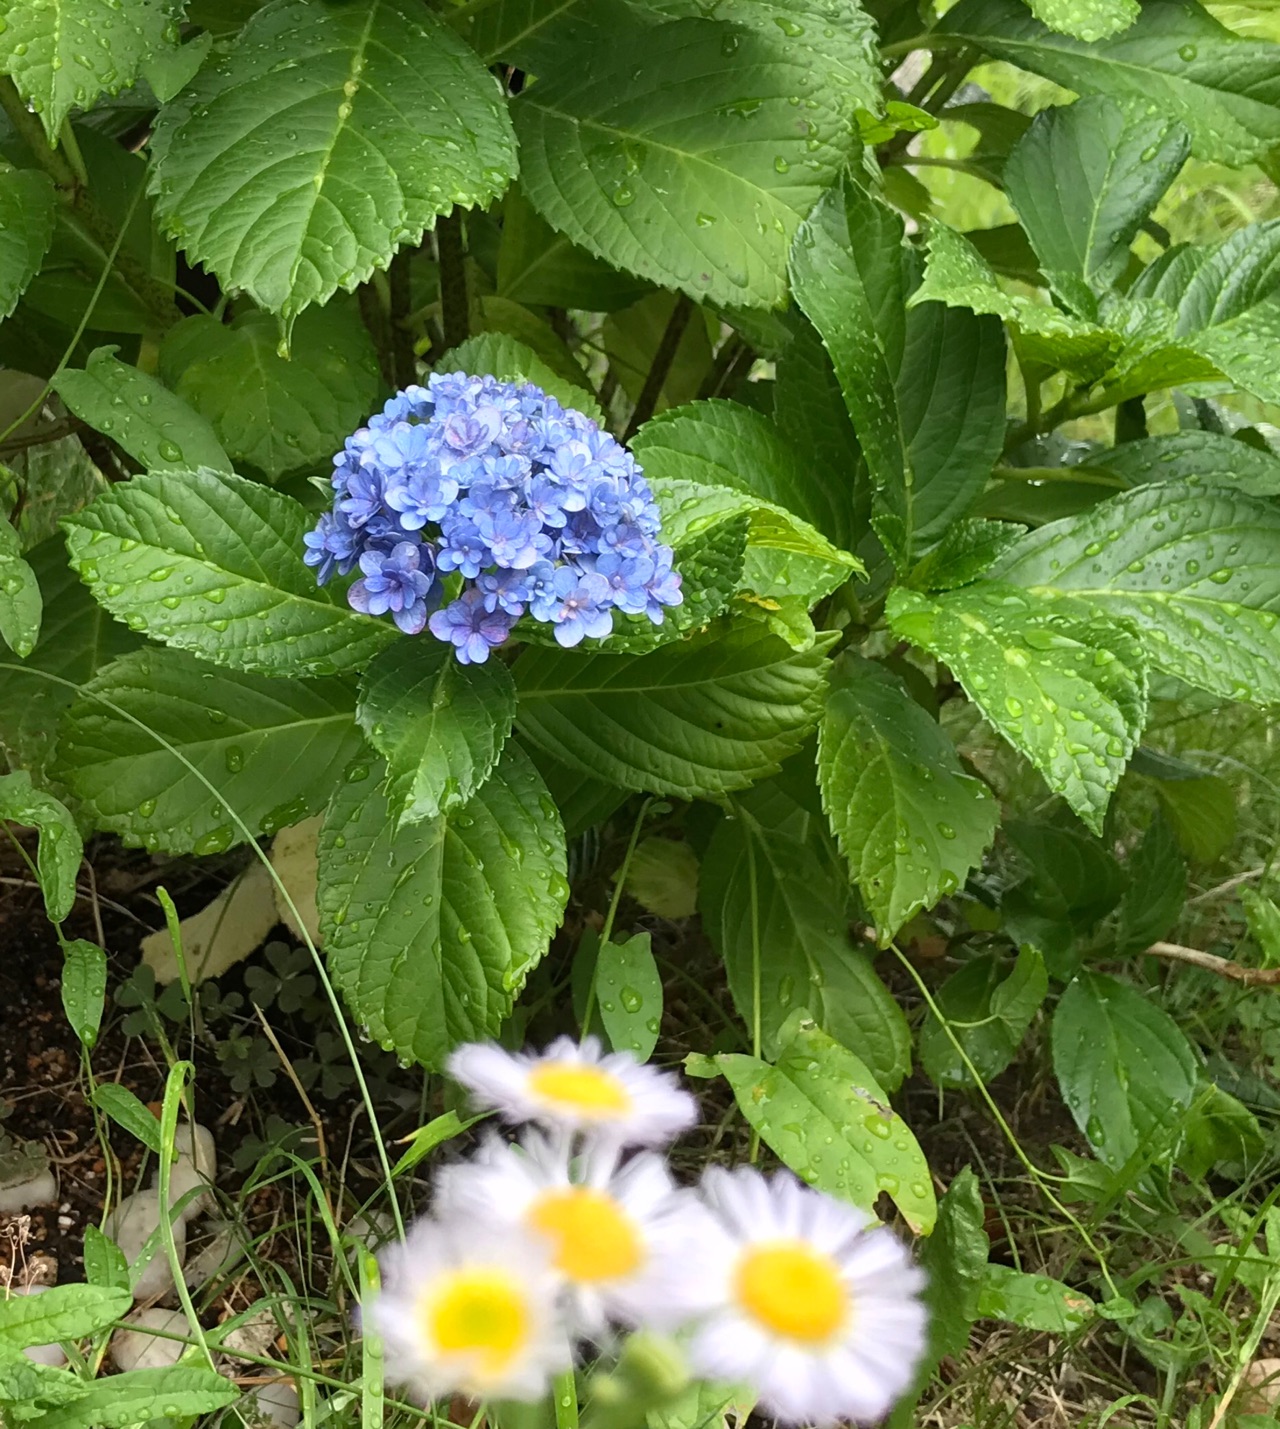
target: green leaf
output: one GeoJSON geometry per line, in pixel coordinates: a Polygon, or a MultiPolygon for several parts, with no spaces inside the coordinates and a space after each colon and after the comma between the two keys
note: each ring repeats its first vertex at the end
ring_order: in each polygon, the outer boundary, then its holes
{"type": "Polygon", "coordinates": [[[999,817],[998,805],[981,781],[964,773],[950,739],[891,672],[873,662],[844,656],[837,667],[819,733],[818,770],[824,805],[854,879],[876,924],[879,941],[885,946],[912,916],[960,888],[991,842],[999,817]]]}
{"type": "Polygon", "coordinates": [[[491,775],[466,805],[436,819],[394,828],[388,805],[364,766],[354,766],[334,797],[320,837],[319,919],[330,973],[354,1015],[379,1043],[436,1071],[456,1042],[494,1037],[531,969],[540,961],[561,918],[568,894],[563,830],[558,813],[532,763],[514,741],[509,741],[491,775]]]}
{"type": "Polygon", "coordinates": [[[1234,166],[1262,158],[1280,139],[1280,67],[1276,67],[1273,41],[1240,37],[1211,17],[1195,0],[1147,0],[1135,25],[1097,46],[1046,29],[1016,0],[961,0],[941,21],[939,32],[1084,95],[1098,93],[1135,100],[1166,120],[1180,120],[1189,128],[1196,156],[1234,166]]]}
{"type": "Polygon", "coordinates": [[[751,518],[742,581],[745,588],[773,600],[798,592],[816,601],[863,568],[856,558],[831,543],[816,527],[830,529],[840,523],[820,493],[836,487],[834,482],[817,481],[766,416],[732,402],[714,401],[675,408],[643,426],[631,446],[653,488],[664,519],[664,538],[678,549],[744,513],[751,518]]]}
{"type": "Polygon", "coordinates": [[[791,255],[791,278],[797,300],[827,348],[876,492],[905,524],[911,479],[895,383],[905,344],[902,236],[902,220],[858,181],[848,178],[827,192],[797,234],[791,255]]]}
{"type": "Polygon", "coordinates": [[[102,93],[115,94],[135,82],[141,62],[176,38],[175,7],[166,0],[132,0],[126,5],[112,5],[109,0],[56,0],[50,5],[37,0],[7,0],[0,10],[5,26],[3,38],[4,72],[11,76],[31,111],[39,116],[49,140],[56,145],[63,123],[73,108],[90,108],[102,93]]]}
{"type": "Polygon", "coordinates": [[[1095,1304],[1087,1295],[1047,1276],[1026,1273],[1002,1264],[988,1264],[985,1268],[977,1305],[979,1317],[1004,1321],[1026,1329],[1062,1335],[1081,1329],[1094,1317],[1095,1304]]]}
{"type": "Polygon", "coordinates": [[[101,1082],[94,1089],[92,1095],[93,1104],[107,1116],[132,1135],[157,1156],[163,1154],[160,1122],[132,1091],[121,1084],[101,1082]]]}
{"type": "Polygon", "coordinates": [[[1182,852],[1195,862],[1213,863],[1223,856],[1235,840],[1237,821],[1237,800],[1234,788],[1220,776],[1208,773],[1184,761],[1141,747],[1136,753],[1131,767],[1134,773],[1152,782],[1164,814],[1171,826],[1182,852]]]}
{"type": "Polygon", "coordinates": [[[1126,347],[1114,371],[1106,378],[1105,400],[1117,402],[1152,389],[1225,379],[1268,402],[1280,399],[1274,351],[1280,324],[1273,298],[1280,287],[1280,224],[1272,221],[1250,226],[1218,244],[1199,248],[1177,244],[1144,270],[1125,298],[1109,304],[1108,321],[1126,334],[1126,347]]]}
{"type": "Polygon", "coordinates": [[[1080,464],[1087,469],[1100,469],[1117,476],[1129,486],[1191,478],[1232,487],[1250,496],[1265,497],[1280,495],[1280,459],[1232,437],[1209,431],[1187,430],[1165,436],[1142,439],[1092,453],[1080,464]]]}
{"type": "Polygon", "coordinates": [[[371,744],[387,762],[386,798],[396,824],[434,818],[470,800],[484,782],[497,761],[516,715],[516,693],[509,669],[496,658],[484,664],[461,665],[454,657],[453,648],[437,642],[400,639],[376,657],[363,676],[357,717],[371,744]]]}
{"type": "Polygon", "coordinates": [[[730,990],[740,1017],[754,1038],[758,1022],[762,1051],[771,1057],[781,1048],[784,1024],[800,1008],[838,1040],[855,1045],[882,1085],[895,1090],[910,1067],[910,1035],[900,1009],[872,970],[868,958],[850,947],[845,888],[839,870],[817,859],[813,842],[781,831],[757,805],[741,808],[719,824],[703,857],[699,881],[699,902],[705,931],[725,964],[730,990]]]}
{"type": "Polygon", "coordinates": [[[625,890],[646,911],[664,918],[679,919],[691,917],[696,911],[699,870],[699,858],[692,845],[685,841],[654,835],[643,839],[636,845],[626,869],[625,890]]]}
{"type": "Polygon", "coordinates": [[[1253,889],[1241,888],[1241,900],[1249,930],[1262,953],[1261,966],[1266,967],[1280,967],[1280,911],[1272,900],[1253,889]]]}
{"type": "Polygon", "coordinates": [[[958,1043],[983,1082],[989,1082],[1012,1062],[1025,1035],[1049,988],[1043,957],[1032,945],[1023,946],[1012,969],[1005,975],[1007,964],[993,955],[975,957],[948,978],[934,997],[942,1020],[930,1011],[920,1033],[919,1054],[922,1068],[934,1083],[946,1087],[972,1087],[975,1081],[952,1038],[958,1043]]]}
{"type": "Polygon", "coordinates": [[[653,1053],[660,1028],[663,1006],[663,991],[661,978],[651,950],[650,933],[640,932],[621,943],[605,942],[600,946],[596,963],[596,991],[600,1018],[613,1049],[632,1052],[639,1062],[646,1062],[653,1053]]]}
{"type": "Polygon", "coordinates": [[[966,1166],[956,1175],[938,1204],[937,1225],[920,1252],[920,1263],[929,1278],[924,1294],[931,1311],[929,1330],[931,1358],[962,1355],[968,1343],[971,1323],[978,1315],[978,1298],[987,1265],[990,1242],[985,1230],[985,1210],[978,1182],[972,1170],[966,1166]]]}
{"type": "Polygon", "coordinates": [[[723,486],[766,502],[771,511],[791,514],[836,541],[833,533],[847,527],[846,496],[840,492],[837,473],[812,468],[797,452],[768,417],[732,401],[715,400],[696,402],[669,410],[643,425],[630,445],[650,481],[681,479],[707,486],[723,486]]]}
{"type": "Polygon", "coordinates": [[[1066,592],[1108,618],[1126,622],[1136,631],[1151,665],[1210,692],[1265,705],[1280,699],[1280,511],[1274,505],[1190,480],[1150,485],[1118,496],[1079,516],[1053,523],[1029,534],[998,561],[992,576],[1028,589],[1037,600],[1066,592]]]}
{"type": "Polygon", "coordinates": [[[37,576],[31,566],[23,557],[20,537],[12,524],[5,520],[0,522],[0,635],[15,653],[23,659],[31,655],[39,639],[43,607],[42,596],[37,576]]]}
{"type": "Polygon", "coordinates": [[[95,349],[82,370],[65,368],[54,376],[53,386],[70,411],[117,443],[147,469],[203,467],[229,473],[232,467],[211,426],[183,400],[151,376],[114,358],[115,346],[95,349]]]}
{"type": "Polygon", "coordinates": [[[912,554],[947,538],[987,484],[1005,438],[1006,346],[1000,321],[941,303],[925,303],[910,308],[906,316],[905,349],[896,380],[898,406],[913,481],[904,513],[912,554]]]}
{"type": "Polygon", "coordinates": [[[1091,380],[1102,375],[1120,346],[1120,339],[1103,328],[1020,294],[1008,294],[1000,287],[995,273],[967,237],[937,221],[929,223],[926,239],[926,263],[924,279],[909,300],[913,304],[937,302],[999,317],[1013,330],[1016,348],[1032,363],[1051,369],[1064,368],[1091,380]]]}
{"type": "MultiPolygon", "coordinates": [[[[464,34],[487,66],[500,60],[539,74],[548,55],[553,60],[558,49],[582,34],[589,34],[604,19],[613,16],[611,7],[589,7],[578,0],[494,0],[470,14],[460,8],[450,21],[464,34]]],[[[624,7],[623,13],[630,13],[630,7],[624,7]]]]}
{"type": "Polygon", "coordinates": [[[227,288],[243,289],[260,305],[290,319],[312,304],[324,304],[339,287],[351,291],[454,206],[483,207],[499,196],[516,170],[513,136],[502,96],[473,53],[434,13],[407,0],[354,0],[340,6],[317,6],[305,0],[274,0],[255,14],[235,41],[206,64],[188,87],[161,111],[152,141],[152,187],[160,220],[195,262],[206,264],[227,288]]]}
{"type": "Polygon", "coordinates": [[[241,1396],[236,1384],[212,1370],[185,1364],[159,1368],[133,1370],[93,1381],[84,1394],[69,1404],[50,1411],[40,1417],[41,1429],[93,1429],[142,1424],[170,1415],[175,1419],[202,1415],[229,1406],[241,1396]]]}
{"type": "Polygon", "coordinates": [[[936,1216],[936,1202],[927,1163],[912,1133],[889,1105],[885,1093],[859,1058],[797,1014],[774,1065],[744,1054],[723,1054],[714,1059],[732,1087],[740,1110],[772,1150],[803,1180],[834,1196],[870,1211],[881,1192],[887,1192],[915,1234],[929,1234],[936,1216]]]}
{"type": "Polygon", "coordinates": [[[828,532],[833,540],[845,548],[856,545],[866,530],[870,513],[870,494],[865,465],[829,353],[815,328],[798,313],[791,315],[792,337],[776,361],[773,417],[786,443],[801,461],[826,474],[833,520],[828,532]]]}
{"type": "Polygon", "coordinates": [[[1086,824],[1098,832],[1111,794],[1142,731],[1148,702],[1145,665],[1137,638],[1124,626],[1111,622],[1080,601],[1027,594],[1010,585],[986,581],[929,599],[904,589],[893,591],[886,609],[896,633],[946,662],[991,725],[1038,768],[1054,792],[1061,793],[1086,824]]]}
{"type": "Polygon", "coordinates": [[[208,56],[212,46],[213,35],[207,31],[194,35],[184,42],[160,51],[142,62],[142,75],[161,104],[167,103],[189,84],[208,56]]]}
{"type": "Polygon", "coordinates": [[[1180,918],[1187,894],[1187,871],[1170,824],[1158,815],[1148,826],[1141,842],[1128,860],[1129,886],[1119,906],[1116,950],[1118,954],[1139,953],[1167,935],[1180,918]]]}
{"type": "Polygon", "coordinates": [[[129,1267],[123,1253],[96,1225],[90,1224],[85,1227],[84,1240],[84,1261],[87,1280],[91,1286],[129,1291],[129,1267]]]}
{"type": "Polygon", "coordinates": [[[1076,828],[1011,819],[1004,823],[1002,831],[1029,868],[1027,874],[1003,892],[1000,911],[1004,933],[1016,942],[1033,944],[1041,951],[1051,978],[1065,984],[1079,971],[1101,920],[1115,908],[1128,887],[1127,875],[1101,841],[1076,828]]]}
{"type": "Polygon", "coordinates": [[[76,938],[63,946],[63,965],[60,988],[62,1004],[69,1023],[84,1048],[90,1052],[96,1043],[105,1001],[107,970],[106,954],[97,944],[76,938]]]}
{"type": "Polygon", "coordinates": [[[40,269],[53,237],[55,216],[55,191],[51,179],[41,171],[10,169],[0,174],[0,321],[11,315],[27,285],[40,269]]]}
{"type": "Polygon", "coordinates": [[[89,679],[101,665],[137,646],[139,637],[112,618],[95,602],[67,560],[66,544],[60,536],[51,537],[27,554],[41,591],[43,610],[40,639],[22,667],[10,661],[8,668],[0,668],[0,739],[13,762],[39,775],[52,747],[61,710],[71,702],[77,687],[89,679]]]}
{"type": "Polygon", "coordinates": [[[76,1340],[107,1327],[130,1310],[132,1299],[127,1291],[77,1284],[50,1287],[40,1295],[12,1296],[0,1302],[0,1347],[7,1352],[20,1350],[30,1346],[76,1340]]]}
{"type": "Polygon", "coordinates": [[[797,748],[816,721],[826,675],[824,655],[833,637],[823,637],[808,651],[797,653],[755,621],[742,621],[638,656],[584,655],[576,651],[528,649],[513,667],[520,698],[518,721],[521,731],[560,761],[596,778],[621,787],[685,797],[711,797],[744,787],[775,771],[780,761],[797,748]]]}
{"type": "Polygon", "coordinates": [[[937,546],[910,572],[906,582],[911,588],[927,592],[951,590],[969,584],[987,571],[1004,552],[1017,543],[1025,528],[1008,522],[972,518],[956,522],[946,532],[937,546]]]}
{"type": "Polygon", "coordinates": [[[1102,842],[1077,830],[1012,818],[1001,826],[1004,835],[1030,867],[1030,880],[1017,888],[1038,916],[1087,932],[1118,905],[1125,893],[1129,882],[1124,871],[1102,842]]]}
{"type": "Polygon", "coordinates": [[[563,406],[581,411],[602,426],[608,425],[584,373],[572,382],[553,369],[530,348],[510,335],[498,332],[488,332],[469,338],[445,355],[440,371],[461,370],[469,373],[489,374],[505,381],[532,382],[556,398],[563,406]]]}
{"type": "Polygon", "coordinates": [[[1177,1153],[1177,1165],[1194,1181],[1204,1181],[1210,1171],[1236,1181],[1244,1180],[1265,1161],[1268,1146],[1257,1117],[1236,1097],[1204,1077],[1198,1087],[1196,1096],[1182,1129],[1183,1137],[1177,1153]]]}
{"type": "Polygon", "coordinates": [[[327,459],[368,416],[381,385],[372,341],[352,303],[341,301],[304,315],[294,326],[292,358],[280,356],[277,321],[266,313],[247,311],[226,326],[205,315],[191,316],[168,331],[160,351],[161,374],[174,391],[211,425],[230,457],[252,463],[273,480],[282,474],[327,459]]]}
{"type": "Polygon", "coordinates": [[[1088,96],[1070,105],[1042,110],[1013,151],[1003,170],[1003,181],[1051,286],[1080,316],[1097,318],[1097,295],[1114,287],[1125,271],[1134,237],[1182,166],[1190,151],[1190,137],[1183,123],[1151,115],[1148,106],[1131,99],[1121,103],[1106,96],[1088,96]]]}
{"type": "Polygon", "coordinates": [[[271,674],[328,674],[361,665],[398,636],[394,627],[349,609],[342,594],[317,586],[313,570],[304,564],[302,537],[313,521],[299,502],[242,478],[205,470],[146,475],[117,486],[66,522],[70,559],[104,606],[136,629],[222,665],[271,674]]]}
{"type": "Polygon", "coordinates": [[[633,304],[647,293],[649,284],[616,270],[554,230],[541,218],[517,186],[513,185],[504,198],[502,238],[497,261],[497,291],[501,295],[527,305],[574,308],[607,313],[633,304]]]}
{"type": "Polygon", "coordinates": [[[224,851],[251,834],[269,835],[322,809],[337,778],[363,746],[355,720],[355,691],[343,680],[281,680],[215,668],[181,651],[145,647],[103,668],[71,706],[61,725],[56,773],[83,804],[96,827],[118,833],[126,844],[165,852],[206,854],[224,851]]]}
{"type": "Polygon", "coordinates": [[[850,153],[851,129],[832,90],[816,83],[807,57],[740,25],[698,18],[650,26],[621,20],[558,51],[554,62],[511,105],[521,148],[522,185],[527,198],[551,226],[613,265],[702,300],[742,306],[779,306],[785,300],[787,250],[795,229],[850,153]],[[796,96],[808,100],[802,114],[790,101],[796,96]]]}
{"type": "Polygon", "coordinates": [[[1107,38],[1129,27],[1140,14],[1139,0],[1027,0],[1033,15],[1048,28],[1084,41],[1092,42],[1107,38]]]}
{"type": "MultiPolygon", "coordinates": [[[[788,56],[799,54],[823,88],[851,119],[858,109],[878,112],[881,108],[881,77],[876,30],[868,9],[855,0],[721,0],[714,9],[715,18],[748,27],[781,48],[788,56]]],[[[658,0],[653,8],[673,18],[707,14],[698,0],[658,0]]]]}
{"type": "Polygon", "coordinates": [[[396,1179],[420,1163],[436,1148],[461,1135],[473,1125],[485,1119],[486,1112],[464,1119],[453,1109],[435,1117],[406,1139],[410,1144],[393,1168],[392,1175],[396,1179]]]}
{"type": "Polygon", "coordinates": [[[1176,1021],[1135,988],[1099,973],[1082,972],[1065,992],[1052,1019],[1052,1051],[1054,1068],[1065,1103],[1101,1162],[1116,1171],[1157,1131],[1171,1129],[1193,1097],[1198,1067],[1193,1049],[1176,1021]]]}
{"type": "Polygon", "coordinates": [[[24,769],[0,776],[0,818],[36,827],[39,832],[37,863],[40,884],[48,916],[59,923],[69,915],[76,898],[76,883],[83,855],[82,841],[74,819],[65,805],[48,793],[33,787],[30,774],[24,769]]]}

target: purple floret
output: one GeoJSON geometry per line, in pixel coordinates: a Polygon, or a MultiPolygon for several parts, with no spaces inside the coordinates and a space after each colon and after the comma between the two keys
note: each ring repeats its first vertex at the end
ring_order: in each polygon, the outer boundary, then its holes
{"type": "Polygon", "coordinates": [[[487,661],[491,650],[505,641],[516,618],[503,610],[487,610],[482,592],[473,587],[430,617],[429,629],[440,641],[453,644],[458,662],[465,664],[478,664],[487,661]]]}
{"type": "Polygon", "coordinates": [[[387,552],[373,550],[365,552],[358,561],[363,575],[348,590],[348,601],[355,610],[371,615],[391,614],[396,624],[405,634],[418,634],[425,627],[434,592],[434,571],[429,548],[404,540],[387,552]]]}

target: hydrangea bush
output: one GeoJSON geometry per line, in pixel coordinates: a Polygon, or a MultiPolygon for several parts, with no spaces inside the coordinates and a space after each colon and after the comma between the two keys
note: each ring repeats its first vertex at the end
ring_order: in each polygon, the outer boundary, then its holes
{"type": "MultiPolygon", "coordinates": [[[[105,951],[68,933],[86,835],[231,872],[274,857],[280,902],[363,1034],[435,1079],[459,1045],[573,1032],[707,1080],[724,1130],[689,1153],[779,1163],[857,1217],[890,1218],[930,1274],[928,1342],[891,1422],[903,1426],[980,1315],[1154,1355],[1167,1385],[1200,1372],[1141,1338],[1163,1313],[1094,1257],[1061,1282],[991,1260],[978,1179],[931,1169],[916,1133],[936,1102],[903,1088],[968,1094],[1024,1059],[1058,1087],[1071,1191],[1099,1206],[1172,1205],[1182,1184],[1252,1187],[1263,1137],[1218,1036],[1207,1059],[1172,962],[1253,987],[1275,972],[1177,941],[1187,888],[1231,843],[1232,788],[1176,740],[1190,713],[1280,706],[1280,222],[1272,179],[1280,136],[1280,52],[1267,8],[1183,0],[971,0],[920,6],[877,0],[478,0],[457,6],[414,0],[6,0],[0,7],[0,381],[6,390],[0,572],[1,814],[40,829],[37,874],[77,993],[100,1010],[105,951]]],[[[660,1429],[723,1428],[724,1408],[666,1406],[660,1429]]],[[[607,1338],[593,1353],[618,1402],[629,1370],[607,1338]]],[[[1273,940],[1280,915],[1259,880],[1252,925],[1273,940]]],[[[226,1403],[223,1385],[182,1400],[182,1418],[226,1403]]],[[[59,1425],[91,1421],[73,1392],[50,1409],[59,1425]]],[[[1034,1173],[1055,1218],[1070,1200],[1034,1173]]]]}

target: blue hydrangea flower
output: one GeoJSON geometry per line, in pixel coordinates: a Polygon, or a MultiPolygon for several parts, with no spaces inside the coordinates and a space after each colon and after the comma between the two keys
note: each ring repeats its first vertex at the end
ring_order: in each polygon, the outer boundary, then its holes
{"type": "Polygon", "coordinates": [[[485,663],[491,650],[505,641],[516,618],[502,610],[487,610],[484,597],[480,590],[473,587],[442,609],[432,614],[429,622],[431,631],[438,639],[454,644],[458,662],[465,664],[485,663]]]}
{"type": "Polygon", "coordinates": [[[342,575],[349,573],[357,562],[360,546],[360,534],[350,524],[343,513],[335,510],[323,514],[314,529],[305,533],[303,539],[307,548],[303,558],[306,564],[317,567],[317,583],[325,585],[335,572],[342,575]]]}
{"type": "Polygon", "coordinates": [[[568,566],[561,566],[555,570],[548,588],[535,594],[531,609],[536,618],[553,622],[556,641],[563,647],[577,646],[586,636],[601,639],[612,632],[611,590],[608,582],[602,575],[568,566]]]}
{"type": "Polygon", "coordinates": [[[630,452],[582,412],[566,408],[538,387],[458,372],[435,375],[398,393],[349,438],[334,459],[333,506],[306,535],[304,558],[322,584],[359,566],[360,576],[346,592],[352,607],[376,615],[389,614],[407,634],[425,629],[452,646],[462,663],[481,663],[523,615],[552,626],[556,640],[566,647],[609,636],[615,612],[660,623],[682,595],[670,548],[661,544],[661,518],[650,489],[630,452]],[[446,578],[457,595],[440,610],[446,578]]]}
{"type": "Polygon", "coordinates": [[[359,565],[363,575],[348,590],[348,599],[353,608],[371,615],[392,614],[396,624],[406,634],[419,634],[426,624],[434,590],[434,572],[428,548],[403,540],[389,551],[369,550],[360,556],[359,565]]]}

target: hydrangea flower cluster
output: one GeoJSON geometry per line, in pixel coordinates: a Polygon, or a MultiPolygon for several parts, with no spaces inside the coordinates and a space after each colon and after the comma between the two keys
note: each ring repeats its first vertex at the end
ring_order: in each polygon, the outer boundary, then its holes
{"type": "Polygon", "coordinates": [[[573,1363],[577,1345],[606,1343],[617,1326],[676,1334],[694,1375],[754,1393],[762,1410],[783,1423],[817,1425],[880,1419],[911,1383],[926,1344],[921,1274],[894,1235],[860,1211],[803,1185],[787,1172],[768,1179],[752,1168],[709,1168],[696,1190],[677,1186],[660,1148],[696,1121],[696,1103],[674,1078],[587,1039],[580,1045],[562,1037],[541,1054],[513,1054],[486,1043],[458,1048],[448,1069],[478,1103],[513,1123],[535,1123],[513,1144],[494,1134],[471,1160],[447,1166],[437,1174],[432,1213],[382,1258],[382,1290],[365,1308],[366,1322],[384,1338],[387,1376],[427,1400],[460,1394],[474,1400],[538,1400],[573,1363]]]}
{"type": "Polygon", "coordinates": [[[537,386],[457,373],[437,374],[398,393],[334,456],[334,505],[305,536],[305,561],[316,569],[319,584],[360,568],[347,599],[359,612],[390,616],[407,635],[427,628],[465,663],[483,663],[524,613],[552,625],[557,642],[566,648],[611,634],[615,611],[662,623],[665,608],[681,603],[680,576],[672,568],[672,550],[660,542],[660,515],[641,470],[629,452],[585,414],[563,406],[537,386]],[[457,596],[445,603],[446,578],[455,572],[461,581],[457,596]]]}

